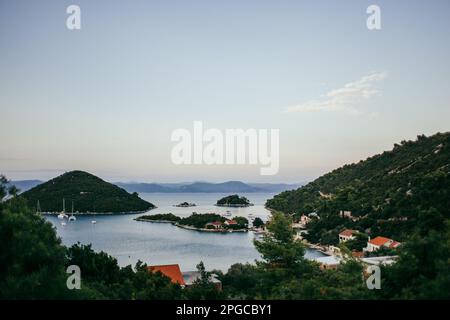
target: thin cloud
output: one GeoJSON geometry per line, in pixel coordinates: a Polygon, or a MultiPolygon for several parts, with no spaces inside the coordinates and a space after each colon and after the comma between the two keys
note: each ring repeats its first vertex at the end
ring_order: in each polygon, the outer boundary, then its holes
{"type": "Polygon", "coordinates": [[[372,73],[363,77],[356,81],[345,84],[342,88],[331,90],[324,95],[323,99],[317,100],[310,100],[305,103],[288,107],[285,111],[289,113],[296,112],[306,112],[329,111],[341,111],[351,113],[360,113],[356,106],[361,102],[369,99],[382,93],[374,86],[375,83],[387,78],[387,72],[380,72],[378,73],[372,73]]]}

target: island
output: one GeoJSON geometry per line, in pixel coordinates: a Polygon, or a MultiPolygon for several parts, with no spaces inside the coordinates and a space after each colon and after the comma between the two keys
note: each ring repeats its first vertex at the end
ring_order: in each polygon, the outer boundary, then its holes
{"type": "Polygon", "coordinates": [[[123,189],[113,184],[107,182],[89,173],[81,171],[70,171],[48,181],[38,185],[20,195],[25,198],[30,205],[37,205],[39,202],[40,211],[45,214],[57,214],[67,209],[68,213],[72,211],[72,203],[73,205],[73,214],[120,214],[143,213],[155,208],[155,205],[140,198],[137,193],[129,193],[123,189]]]}
{"type": "Polygon", "coordinates": [[[173,206],[178,207],[194,207],[197,205],[194,203],[183,202],[181,203],[173,206]]]}
{"type": "Polygon", "coordinates": [[[140,216],[134,220],[138,221],[142,221],[158,223],[170,223],[178,227],[190,230],[209,232],[247,232],[249,229],[249,221],[244,217],[237,216],[231,219],[228,219],[218,214],[212,213],[199,214],[194,212],[193,214],[187,217],[183,218],[176,216],[171,213],[140,216]]]}
{"type": "Polygon", "coordinates": [[[229,207],[244,207],[253,206],[246,197],[239,197],[239,195],[235,194],[233,195],[227,196],[222,198],[217,201],[216,206],[229,207]]]}
{"type": "Polygon", "coordinates": [[[171,213],[166,213],[164,214],[145,215],[134,219],[134,220],[139,221],[144,221],[160,223],[176,223],[181,220],[181,218],[171,213]]]}

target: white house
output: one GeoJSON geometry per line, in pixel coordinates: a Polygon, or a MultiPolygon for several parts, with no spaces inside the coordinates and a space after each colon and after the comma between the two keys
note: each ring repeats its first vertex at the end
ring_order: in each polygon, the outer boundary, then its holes
{"type": "Polygon", "coordinates": [[[369,240],[365,249],[365,251],[369,252],[373,252],[378,250],[382,247],[391,248],[395,249],[402,244],[398,242],[391,239],[379,236],[373,239],[368,238],[370,239],[369,240]]]}
{"type": "Polygon", "coordinates": [[[347,229],[343,231],[339,234],[339,242],[345,242],[349,240],[352,240],[356,238],[355,235],[357,232],[358,231],[347,229]]]}

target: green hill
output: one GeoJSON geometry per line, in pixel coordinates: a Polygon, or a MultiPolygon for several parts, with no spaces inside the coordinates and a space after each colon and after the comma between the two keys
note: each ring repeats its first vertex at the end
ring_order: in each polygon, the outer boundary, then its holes
{"type": "Polygon", "coordinates": [[[353,227],[361,229],[368,229],[374,233],[382,233],[386,236],[394,236],[402,238],[420,218],[421,211],[433,210],[449,219],[450,215],[450,133],[439,133],[429,137],[422,135],[417,137],[417,141],[403,141],[399,144],[395,144],[393,150],[384,152],[354,164],[346,165],[320,177],[314,181],[296,190],[284,192],[267,201],[266,207],[284,212],[300,214],[315,211],[322,217],[327,216],[336,216],[340,210],[351,211],[353,216],[357,217],[358,222],[342,220],[336,220],[330,224],[329,228],[353,227]]]}
{"type": "Polygon", "coordinates": [[[233,195],[227,196],[222,198],[217,201],[216,205],[221,206],[249,206],[251,205],[249,201],[246,197],[239,197],[239,195],[235,194],[233,195]]]}
{"type": "Polygon", "coordinates": [[[130,194],[123,189],[86,172],[80,171],[71,171],[39,185],[21,194],[28,202],[31,206],[35,206],[39,199],[42,212],[56,212],[62,210],[62,203],[63,197],[66,201],[66,211],[71,211],[71,202],[74,201],[74,210],[81,212],[110,212],[115,213],[124,212],[145,211],[154,208],[154,205],[138,197],[137,193],[130,194]]]}

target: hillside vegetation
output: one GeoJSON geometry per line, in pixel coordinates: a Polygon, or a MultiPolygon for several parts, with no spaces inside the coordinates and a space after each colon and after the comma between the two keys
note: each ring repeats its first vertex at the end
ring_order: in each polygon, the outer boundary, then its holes
{"type": "MultiPolygon", "coordinates": [[[[369,231],[373,236],[381,234],[402,240],[425,212],[433,212],[437,215],[443,215],[446,219],[450,218],[450,133],[446,132],[427,137],[423,135],[418,136],[416,141],[403,141],[399,144],[395,144],[393,149],[354,164],[346,165],[331,172],[296,190],[284,192],[267,201],[267,207],[297,216],[301,214],[316,211],[322,219],[320,228],[328,232],[335,229],[330,235],[312,235],[315,241],[326,243],[336,241],[336,235],[344,226],[369,231]],[[352,212],[354,219],[342,219],[338,214],[341,210],[352,212]]],[[[315,234],[320,231],[316,224],[315,234]]]]}
{"type": "Polygon", "coordinates": [[[21,194],[27,200],[30,206],[36,206],[38,199],[43,212],[54,212],[61,211],[63,198],[66,200],[66,211],[71,211],[71,202],[74,201],[74,210],[81,212],[110,212],[114,213],[123,212],[146,211],[155,207],[154,205],[138,197],[137,193],[130,194],[124,190],[93,175],[82,171],[71,171],[39,185],[21,194]]]}
{"type": "Polygon", "coordinates": [[[235,194],[234,195],[230,195],[222,198],[217,201],[216,205],[223,206],[235,206],[233,205],[240,206],[249,206],[250,204],[249,200],[245,197],[244,196],[240,197],[239,195],[235,194]]]}

